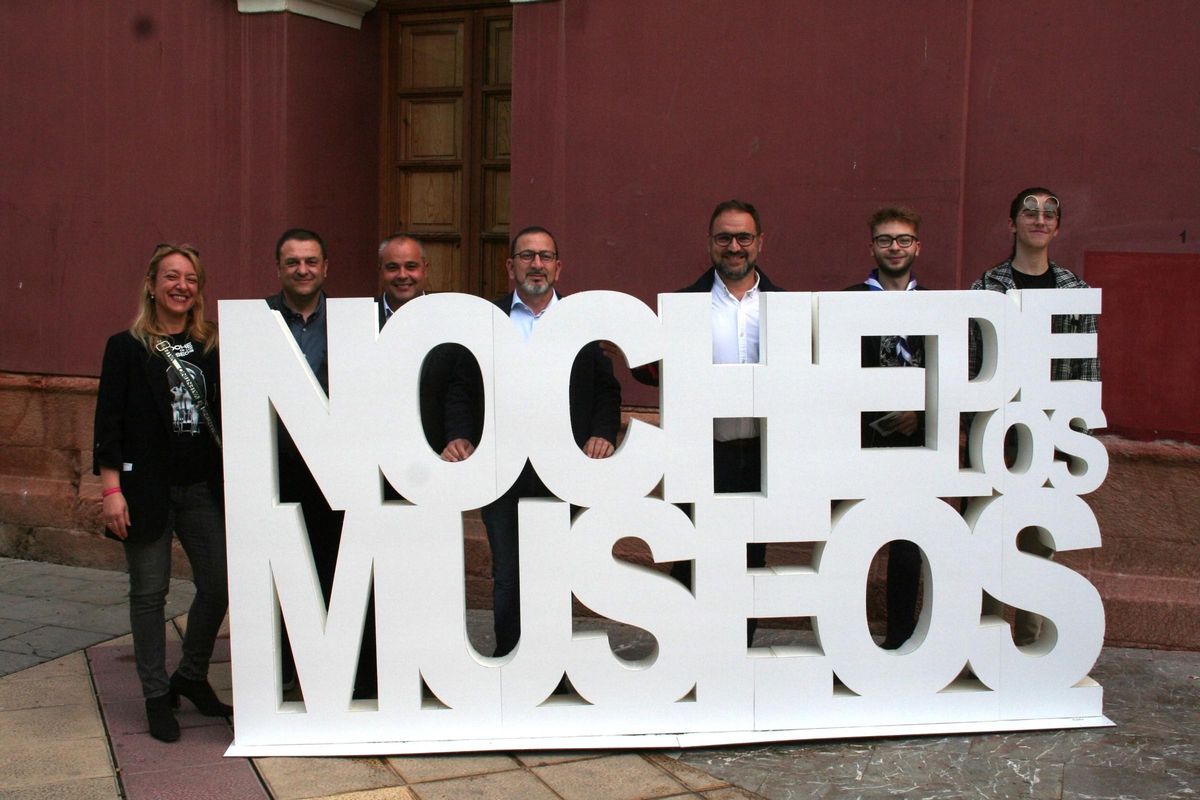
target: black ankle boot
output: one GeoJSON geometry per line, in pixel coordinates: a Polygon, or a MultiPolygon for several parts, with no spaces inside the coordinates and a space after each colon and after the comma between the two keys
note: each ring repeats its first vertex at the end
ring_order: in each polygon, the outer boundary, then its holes
{"type": "Polygon", "coordinates": [[[150,733],[154,738],[164,742],[174,742],[180,738],[180,728],[174,715],[172,698],[170,694],[157,697],[145,699],[145,707],[150,733]]]}
{"type": "Polygon", "coordinates": [[[190,700],[204,716],[221,716],[228,717],[232,715],[233,709],[230,705],[223,703],[217,696],[207,680],[196,680],[188,679],[175,672],[170,679],[170,694],[172,703],[177,707],[179,702],[178,697],[183,696],[190,700]]]}

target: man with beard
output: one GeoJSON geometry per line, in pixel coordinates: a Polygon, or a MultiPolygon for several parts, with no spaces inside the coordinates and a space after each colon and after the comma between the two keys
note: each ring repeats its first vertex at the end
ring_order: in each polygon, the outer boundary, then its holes
{"type": "MultiPolygon", "coordinates": [[[[481,509],[492,557],[494,627],[496,640],[494,656],[504,656],[516,646],[521,634],[518,532],[518,503],[520,498],[552,496],[527,460],[518,480],[498,499],[481,509]]],[[[620,386],[599,343],[593,342],[581,350],[572,366],[569,390],[570,418],[575,441],[589,458],[607,458],[614,452],[620,420],[620,386]]],[[[515,291],[494,301],[508,315],[522,338],[527,341],[541,318],[552,310],[559,298],[554,288],[562,267],[553,235],[543,227],[525,227],[514,236],[506,266],[515,291]]],[[[458,368],[448,391],[446,410],[446,435],[450,439],[441,456],[448,461],[460,461],[470,456],[480,435],[482,388],[477,378],[458,368]]]]}
{"type": "MultiPolygon", "coordinates": [[[[870,250],[876,265],[864,282],[847,287],[846,291],[922,291],[911,271],[920,251],[919,229],[921,218],[915,211],[902,207],[884,207],[875,212],[868,221],[871,234],[870,250]]],[[[916,544],[906,540],[895,540],[889,544],[886,591],[886,636],[880,646],[885,649],[897,649],[912,636],[916,624],[916,608],[921,572],[921,554],[916,544]]],[[[862,447],[920,447],[925,445],[924,414],[918,411],[906,410],[889,412],[867,412],[862,415],[862,447]]],[[[888,335],[862,338],[862,367],[923,367],[925,362],[924,337],[915,335],[888,335]]]]}
{"type": "MultiPolygon", "coordinates": [[[[753,205],[734,199],[718,204],[711,215],[708,232],[709,255],[712,267],[704,272],[696,282],[677,291],[710,294],[711,300],[713,363],[759,363],[759,324],[760,292],[785,291],[773,283],[758,266],[758,258],[764,246],[764,237],[758,212],[753,205]]],[[[714,469],[714,491],[718,493],[758,492],[761,485],[761,446],[758,422],[753,418],[727,418],[714,421],[713,465],[714,469]]],[[[659,381],[658,364],[633,369],[633,376],[642,383],[657,386],[659,381]]],[[[764,567],[766,544],[749,544],[747,550],[747,567],[764,567]]],[[[674,562],[670,574],[690,588],[692,579],[691,562],[674,562]]],[[[758,620],[748,619],[747,624],[747,647],[752,643],[758,620]]]]}

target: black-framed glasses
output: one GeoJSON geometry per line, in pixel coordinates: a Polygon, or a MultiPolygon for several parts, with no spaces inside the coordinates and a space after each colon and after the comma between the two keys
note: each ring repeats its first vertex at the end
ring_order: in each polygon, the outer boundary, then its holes
{"type": "Polygon", "coordinates": [[[712,241],[717,245],[721,247],[726,247],[735,241],[742,247],[748,247],[758,238],[759,234],[746,232],[732,233],[727,233],[723,232],[711,236],[712,241]]]}
{"type": "Polygon", "coordinates": [[[529,250],[523,250],[515,253],[515,257],[525,264],[531,264],[538,257],[544,263],[549,263],[557,260],[557,252],[546,250],[537,251],[529,250]]]}
{"type": "Polygon", "coordinates": [[[877,235],[872,238],[872,242],[878,247],[883,249],[890,248],[894,242],[901,248],[905,249],[912,246],[920,240],[916,235],[903,234],[898,236],[886,235],[877,235]]]}
{"type": "Polygon", "coordinates": [[[1029,195],[1024,198],[1020,215],[1025,219],[1036,220],[1041,213],[1048,220],[1058,219],[1060,211],[1060,200],[1054,196],[1047,196],[1043,202],[1039,203],[1039,198],[1034,195],[1029,195]]]}

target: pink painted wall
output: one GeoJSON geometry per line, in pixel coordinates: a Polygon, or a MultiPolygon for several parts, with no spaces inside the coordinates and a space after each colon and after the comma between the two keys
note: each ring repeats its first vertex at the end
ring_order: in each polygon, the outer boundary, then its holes
{"type": "MultiPolygon", "coordinates": [[[[967,157],[965,177],[965,282],[971,279],[1008,250],[1007,207],[1014,194],[1026,185],[1044,185],[1058,192],[1064,204],[1062,227],[1051,255],[1056,262],[1086,274],[1085,251],[1175,254],[1200,252],[1200,19],[1200,4],[1183,0],[1166,0],[1149,5],[1074,0],[1054,3],[974,3],[967,157]]],[[[1163,295],[1175,290],[1165,284],[1158,287],[1163,295]]]]}
{"type": "Polygon", "coordinates": [[[198,246],[210,275],[208,299],[261,296],[276,289],[272,247],[279,232],[292,225],[311,226],[326,236],[332,258],[330,290],[342,294],[370,294],[374,287],[379,109],[379,34],[371,14],[361,32],[290,14],[243,15],[228,0],[7,3],[0,19],[0,145],[0,236],[6,257],[0,260],[0,370],[82,375],[97,375],[104,338],[128,324],[146,264],[157,241],[186,241],[198,246]]]}
{"type": "Polygon", "coordinates": [[[690,282],[707,266],[707,221],[714,204],[736,196],[759,206],[767,239],[761,264],[776,282],[793,289],[838,289],[868,272],[866,217],[884,200],[912,201],[928,216],[922,260],[925,281],[946,287],[952,281],[964,138],[961,102],[966,90],[962,61],[968,47],[968,18],[962,10],[946,13],[946,4],[914,4],[887,18],[887,33],[867,23],[873,14],[836,4],[694,2],[680,5],[666,20],[661,6],[618,0],[608,3],[548,3],[516,6],[514,121],[514,223],[541,221],[559,233],[572,288],[622,288],[645,298],[690,282]]]}
{"type": "MultiPolygon", "coordinates": [[[[1086,250],[1161,254],[1200,254],[1200,3],[1168,0],[1146,7],[1117,2],[909,3],[886,11],[873,2],[696,2],[664,4],[609,0],[526,4],[515,6],[513,225],[544,224],[559,233],[566,289],[617,288],[652,302],[655,294],[689,283],[706,267],[706,222],[715,202],[735,196],[758,204],[767,234],[761,264],[776,282],[793,290],[833,290],[861,280],[870,267],[865,220],[873,209],[890,201],[911,204],[925,216],[917,276],[932,288],[963,288],[1010,252],[1007,213],[1010,198],[1027,185],[1048,185],[1064,200],[1064,221],[1051,257],[1087,276],[1086,250]]],[[[1128,342],[1128,332],[1102,321],[1102,341],[1128,342]]],[[[627,400],[654,403],[655,394],[627,385],[627,400]]],[[[1148,352],[1149,364],[1174,365],[1172,353],[1148,352]]],[[[1180,287],[1161,283],[1146,289],[1164,299],[1180,287]]]]}

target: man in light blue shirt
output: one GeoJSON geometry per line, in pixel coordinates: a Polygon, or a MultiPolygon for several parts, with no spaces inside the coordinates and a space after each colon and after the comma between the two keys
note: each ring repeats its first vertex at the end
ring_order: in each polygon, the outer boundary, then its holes
{"type": "MultiPolygon", "coordinates": [[[[496,641],[495,656],[504,656],[516,646],[521,636],[518,533],[518,502],[521,497],[549,497],[549,492],[528,461],[518,479],[501,497],[481,510],[492,554],[493,604],[496,641]]],[[[596,341],[581,349],[572,366],[569,391],[569,410],[575,442],[590,458],[606,458],[614,452],[620,420],[620,385],[613,374],[611,362],[596,341]]],[[[556,240],[546,228],[530,227],[515,234],[506,265],[515,291],[494,301],[508,315],[525,341],[545,314],[550,313],[559,299],[554,287],[562,270],[556,240]]],[[[447,461],[460,461],[473,453],[472,439],[478,441],[477,411],[483,389],[459,375],[449,388],[446,412],[447,437],[451,439],[442,454],[447,461]]]]}

